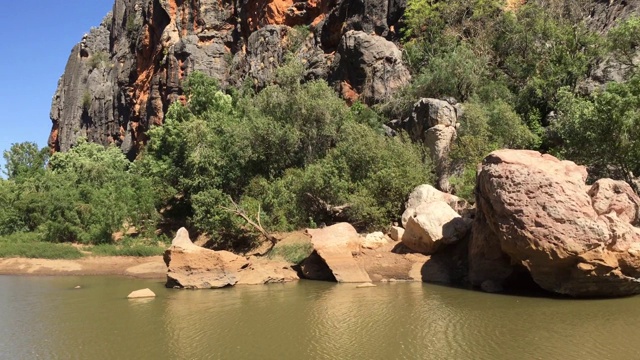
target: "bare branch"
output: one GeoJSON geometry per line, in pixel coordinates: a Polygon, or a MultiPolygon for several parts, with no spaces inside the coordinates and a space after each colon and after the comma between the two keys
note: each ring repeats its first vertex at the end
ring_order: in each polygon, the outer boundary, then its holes
{"type": "Polygon", "coordinates": [[[261,208],[258,209],[258,213],[256,217],[257,223],[253,221],[235,201],[229,196],[229,200],[233,206],[233,208],[226,207],[220,206],[223,210],[230,212],[246,221],[246,223],[255,229],[265,237],[271,244],[270,250],[278,243],[278,239],[263,228],[260,221],[260,216],[261,208]]]}
{"type": "Polygon", "coordinates": [[[337,206],[330,204],[322,199],[310,193],[305,193],[305,195],[311,199],[315,203],[317,207],[324,211],[333,218],[337,218],[338,219],[344,217],[344,211],[350,208],[352,204],[345,204],[337,206]]]}

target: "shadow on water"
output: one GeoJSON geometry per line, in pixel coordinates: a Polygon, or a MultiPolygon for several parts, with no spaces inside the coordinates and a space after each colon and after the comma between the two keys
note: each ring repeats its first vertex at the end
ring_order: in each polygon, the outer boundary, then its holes
{"type": "Polygon", "coordinates": [[[574,297],[545,290],[538,285],[533,279],[530,273],[523,267],[518,267],[511,276],[506,279],[503,290],[498,292],[487,292],[482,290],[478,287],[472,286],[466,279],[455,283],[448,283],[433,281],[423,280],[423,282],[433,286],[462,290],[490,295],[511,297],[520,298],[543,299],[569,301],[592,301],[605,300],[609,301],[619,299],[623,299],[636,297],[636,295],[622,296],[614,298],[608,297],[574,297]]]}

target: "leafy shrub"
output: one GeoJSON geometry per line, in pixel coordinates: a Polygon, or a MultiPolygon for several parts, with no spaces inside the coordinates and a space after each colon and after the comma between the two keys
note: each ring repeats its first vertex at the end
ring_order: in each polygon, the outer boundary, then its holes
{"type": "Polygon", "coordinates": [[[416,185],[433,181],[432,168],[420,148],[401,138],[387,138],[365,125],[354,123],[348,123],[343,127],[340,139],[335,147],[329,151],[326,157],[308,166],[304,170],[290,171],[284,177],[267,184],[262,179],[245,193],[246,195],[255,197],[267,212],[274,215],[270,220],[272,226],[279,230],[288,230],[309,225],[310,219],[315,224],[347,221],[362,229],[380,228],[388,225],[397,219],[401,213],[406,196],[416,185]]]}
{"type": "Polygon", "coordinates": [[[88,64],[90,68],[92,70],[103,66],[109,59],[109,55],[103,51],[99,51],[90,56],[88,60],[88,64]]]}
{"type": "Polygon", "coordinates": [[[613,53],[616,60],[628,67],[629,72],[636,71],[640,65],[637,60],[638,50],[640,50],[640,37],[637,35],[640,34],[640,16],[632,16],[611,29],[607,35],[608,49],[613,53]]]}
{"type": "Polygon", "coordinates": [[[187,89],[188,104],[172,104],[163,126],[149,130],[150,142],[140,164],[155,180],[155,185],[173,189],[171,198],[164,199],[174,209],[181,209],[181,214],[192,228],[211,236],[215,248],[234,248],[251,244],[257,233],[247,222],[227,209],[236,209],[257,220],[259,215],[262,226],[272,230],[289,230],[315,223],[337,221],[318,205],[323,202],[338,206],[349,203],[342,215],[344,219],[356,222],[363,228],[387,225],[397,217],[407,194],[414,186],[432,179],[429,165],[423,163],[424,155],[420,149],[398,138],[393,139],[382,136],[380,117],[362,104],[350,109],[324,81],[302,82],[302,69],[294,60],[278,71],[275,82],[256,94],[250,91],[224,93],[215,82],[198,73],[190,76],[187,89]]]}
{"type": "Polygon", "coordinates": [[[34,177],[44,172],[44,171],[49,159],[49,148],[47,147],[40,149],[36,143],[30,142],[24,142],[22,143],[15,143],[11,145],[10,149],[3,152],[3,157],[5,161],[3,173],[10,179],[34,177]]]}
{"type": "Polygon", "coordinates": [[[87,89],[83,94],[81,102],[82,109],[86,112],[87,112],[91,109],[92,101],[92,96],[91,94],[87,89]]]}
{"type": "Polygon", "coordinates": [[[286,261],[293,264],[299,264],[309,256],[314,251],[312,243],[307,242],[305,243],[295,243],[289,244],[277,245],[268,253],[268,257],[273,259],[274,258],[281,257],[286,261]]]}
{"type": "MultiPolygon", "coordinates": [[[[52,242],[79,242],[88,243],[111,242],[112,234],[126,226],[134,226],[140,230],[155,231],[156,213],[155,209],[156,199],[150,180],[144,177],[138,177],[131,170],[131,165],[118,148],[106,148],[80,140],[77,146],[65,153],[57,153],[49,160],[49,170],[45,171],[40,164],[36,173],[26,171],[15,179],[0,182],[0,198],[5,206],[0,212],[0,234],[9,234],[22,231],[40,232],[44,240],[52,242]]],[[[13,152],[11,158],[16,159],[13,152]]]]}

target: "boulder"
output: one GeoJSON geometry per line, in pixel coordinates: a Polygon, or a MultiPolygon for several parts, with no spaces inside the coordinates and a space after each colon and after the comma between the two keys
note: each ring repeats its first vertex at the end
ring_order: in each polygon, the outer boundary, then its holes
{"type": "Polygon", "coordinates": [[[363,267],[373,282],[379,282],[390,281],[393,279],[404,281],[423,281],[424,279],[421,273],[421,269],[430,258],[422,254],[414,253],[405,254],[396,252],[396,249],[399,244],[391,244],[374,250],[368,249],[363,249],[355,259],[358,264],[363,267]]]}
{"type": "Polygon", "coordinates": [[[538,286],[546,290],[576,297],[607,297],[640,294],[640,229],[635,227],[640,200],[626,183],[606,179],[598,181],[591,187],[586,186],[587,171],[584,167],[533,151],[517,150],[500,150],[492,153],[483,160],[478,176],[476,191],[477,209],[469,251],[469,279],[474,285],[493,290],[499,289],[511,282],[517,282],[519,274],[528,274],[538,286]]]}
{"type": "Polygon", "coordinates": [[[378,103],[387,99],[402,87],[410,82],[411,77],[409,72],[402,62],[402,53],[395,44],[382,37],[352,30],[345,33],[342,37],[332,67],[330,80],[347,101],[352,103],[358,100],[368,104],[378,103]]]}
{"type": "Polygon", "coordinates": [[[430,150],[431,156],[436,166],[436,173],[438,180],[438,188],[444,191],[449,191],[450,187],[448,181],[449,176],[448,172],[449,168],[448,159],[451,145],[457,137],[458,117],[461,110],[447,101],[429,98],[423,98],[414,104],[412,112],[410,116],[402,122],[402,128],[408,132],[411,138],[415,141],[422,141],[430,150]]]}
{"type": "Polygon", "coordinates": [[[300,265],[300,269],[302,274],[305,279],[323,281],[331,281],[335,282],[336,279],[332,271],[323,259],[324,258],[320,257],[316,251],[313,251],[300,265]]]}
{"type": "Polygon", "coordinates": [[[424,184],[417,187],[411,192],[405,205],[406,209],[402,216],[402,224],[405,228],[409,217],[416,211],[412,208],[416,208],[421,205],[430,203],[436,201],[442,201],[448,204],[456,212],[461,215],[464,213],[468,206],[467,202],[463,199],[458,197],[438,190],[431,185],[427,184],[424,184]]]}
{"type": "Polygon", "coordinates": [[[164,260],[167,267],[167,287],[175,287],[191,289],[205,289],[218,288],[240,284],[260,284],[291,281],[299,279],[296,273],[288,264],[273,262],[269,262],[253,257],[247,258],[239,256],[227,251],[216,251],[200,247],[192,243],[186,229],[182,228],[178,232],[172,243],[171,247],[164,253],[164,260]]]}
{"type": "Polygon", "coordinates": [[[392,226],[389,234],[390,238],[395,241],[401,241],[405,231],[403,228],[396,226],[392,226]]]}
{"type": "Polygon", "coordinates": [[[588,193],[592,200],[594,209],[598,215],[604,215],[613,212],[622,220],[632,224],[637,225],[640,218],[640,205],[638,202],[638,197],[629,185],[625,182],[608,179],[600,179],[589,189],[588,193]]]}
{"type": "Polygon", "coordinates": [[[127,297],[129,299],[150,298],[156,297],[156,294],[151,290],[147,288],[131,292],[127,297]]]}
{"type": "Polygon", "coordinates": [[[407,218],[405,229],[401,242],[411,249],[429,255],[435,253],[441,246],[455,243],[463,239],[469,231],[471,226],[471,220],[463,218],[457,213],[444,201],[432,201],[407,210],[403,216],[407,218]]]}
{"type": "Polygon", "coordinates": [[[383,246],[389,243],[389,239],[384,233],[380,232],[376,232],[368,234],[360,238],[360,245],[364,248],[371,249],[375,249],[383,246]]]}
{"type": "Polygon", "coordinates": [[[353,226],[347,223],[340,223],[331,226],[319,229],[307,229],[307,233],[311,236],[311,241],[315,251],[324,261],[331,271],[337,282],[354,283],[367,283],[372,281],[363,266],[359,265],[353,257],[353,253],[359,251],[359,235],[353,226]]]}

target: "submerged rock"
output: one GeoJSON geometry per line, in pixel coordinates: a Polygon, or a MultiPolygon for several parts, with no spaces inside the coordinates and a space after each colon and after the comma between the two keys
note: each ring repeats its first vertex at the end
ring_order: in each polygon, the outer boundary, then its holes
{"type": "Polygon", "coordinates": [[[367,288],[376,287],[378,286],[372,283],[362,283],[364,284],[360,284],[355,287],[358,288],[367,288]]]}
{"type": "Polygon", "coordinates": [[[147,288],[131,292],[127,297],[129,299],[149,298],[156,297],[156,294],[151,290],[147,288]]]}
{"type": "Polygon", "coordinates": [[[477,210],[469,253],[470,268],[469,277],[472,284],[487,289],[499,289],[522,273],[528,273],[536,284],[545,290],[577,297],[605,297],[622,296],[640,293],[640,229],[632,225],[637,223],[639,198],[626,183],[607,179],[600,180],[590,187],[585,185],[587,173],[584,167],[533,151],[515,150],[500,150],[492,153],[484,159],[478,177],[476,191],[477,210]]]}

